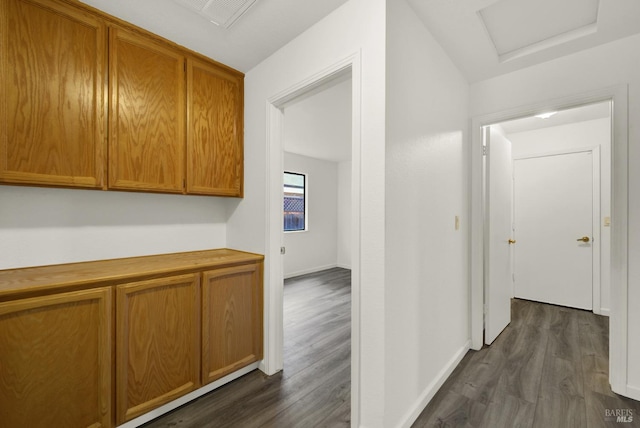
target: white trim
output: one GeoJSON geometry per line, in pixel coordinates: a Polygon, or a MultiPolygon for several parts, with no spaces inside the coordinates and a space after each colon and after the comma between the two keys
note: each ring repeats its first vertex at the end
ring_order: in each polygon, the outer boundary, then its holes
{"type": "Polygon", "coordinates": [[[589,152],[593,152],[597,149],[599,152],[599,146],[587,146],[583,147],[580,147],[564,149],[556,150],[551,150],[533,154],[528,154],[516,156],[513,157],[513,160],[518,160],[559,155],[576,153],[589,152]]]}
{"type": "Polygon", "coordinates": [[[601,282],[602,268],[601,262],[602,240],[601,227],[602,229],[601,212],[601,207],[602,203],[601,198],[601,188],[602,182],[600,161],[601,163],[600,149],[599,145],[592,150],[593,162],[593,210],[592,214],[593,222],[592,228],[593,242],[592,246],[593,250],[592,276],[593,280],[592,285],[592,310],[594,314],[601,315],[601,302],[602,286],[601,282]]]}
{"type": "Polygon", "coordinates": [[[471,349],[481,349],[483,341],[483,253],[482,180],[482,126],[541,113],[545,111],[563,109],[608,100],[612,101],[612,199],[611,268],[610,371],[610,381],[613,391],[623,395],[627,395],[628,320],[628,193],[628,85],[620,85],[591,92],[516,108],[491,114],[481,115],[472,118],[471,174],[470,178],[471,200],[471,227],[470,236],[471,242],[470,321],[471,349]]]}
{"type": "MultiPolygon", "coordinates": [[[[627,385],[627,397],[631,398],[635,400],[640,401],[640,387],[630,386],[632,385],[627,385]]],[[[634,417],[639,417],[638,415],[634,415],[634,417]]]]}
{"type": "Polygon", "coordinates": [[[264,371],[269,375],[283,369],[283,360],[283,265],[280,253],[283,237],[281,220],[282,198],[283,146],[283,110],[287,103],[323,86],[326,82],[351,74],[352,84],[352,228],[352,260],[354,261],[352,270],[351,337],[351,420],[352,426],[358,426],[360,418],[360,227],[360,169],[361,135],[360,125],[361,109],[361,53],[358,51],[271,97],[266,101],[267,115],[267,145],[266,168],[267,172],[266,231],[266,250],[269,267],[269,283],[265,290],[265,358],[264,371]]]}
{"type": "Polygon", "coordinates": [[[598,315],[609,317],[610,315],[610,309],[608,308],[601,308],[600,310],[600,314],[598,315]]]}
{"type": "MultiPolygon", "coordinates": [[[[602,311],[601,307],[601,227],[600,223],[601,193],[600,149],[599,146],[591,147],[575,148],[547,151],[534,154],[530,154],[513,157],[514,167],[515,169],[515,161],[520,160],[580,153],[591,153],[592,157],[592,259],[592,309],[593,313],[600,315],[602,311]]],[[[515,197],[513,200],[513,209],[515,212],[515,197]]]]}
{"type": "Polygon", "coordinates": [[[458,350],[455,354],[439,372],[436,376],[433,381],[428,384],[409,411],[401,420],[397,426],[399,428],[409,428],[414,423],[431,400],[442,386],[447,379],[462,360],[469,350],[471,342],[467,341],[463,347],[458,350]]]}
{"type": "Polygon", "coordinates": [[[134,428],[142,425],[187,403],[208,393],[258,368],[260,363],[256,362],[238,370],[228,375],[194,391],[153,410],[123,424],[118,426],[118,428],[134,428]]]}
{"type": "Polygon", "coordinates": [[[335,264],[331,264],[322,266],[317,266],[312,268],[304,269],[299,271],[287,273],[284,274],[284,279],[287,279],[303,275],[319,272],[330,269],[334,268],[339,267],[337,263],[333,263],[335,264]]]}

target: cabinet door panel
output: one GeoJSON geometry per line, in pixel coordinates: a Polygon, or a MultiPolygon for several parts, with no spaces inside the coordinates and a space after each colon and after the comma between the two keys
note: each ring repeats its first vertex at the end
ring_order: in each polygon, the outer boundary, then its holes
{"type": "Polygon", "coordinates": [[[67,5],[36,0],[1,0],[0,8],[0,181],[11,183],[90,187],[104,187],[106,140],[106,94],[104,78],[106,74],[106,27],[100,19],[67,5]]]}
{"type": "Polygon", "coordinates": [[[226,268],[203,273],[203,299],[202,360],[203,364],[202,377],[203,384],[210,382],[262,358],[262,263],[226,268]]]}
{"type": "Polygon", "coordinates": [[[185,85],[184,58],[181,52],[123,29],[110,28],[110,96],[109,187],[115,189],[140,190],[166,192],[182,192],[184,179],[185,115],[185,85]]]}
{"type": "Polygon", "coordinates": [[[116,332],[117,402],[117,423],[121,424],[189,392],[199,387],[200,360],[199,323],[199,275],[190,274],[120,285],[116,288],[117,303],[116,308],[117,328],[116,332]]]}
{"type": "Polygon", "coordinates": [[[8,427],[112,427],[112,342],[112,290],[104,288],[0,303],[0,425],[8,427]]]}
{"type": "Polygon", "coordinates": [[[187,139],[187,193],[208,194],[224,196],[243,196],[243,80],[242,75],[192,59],[187,60],[187,110],[188,116],[187,139]]]}

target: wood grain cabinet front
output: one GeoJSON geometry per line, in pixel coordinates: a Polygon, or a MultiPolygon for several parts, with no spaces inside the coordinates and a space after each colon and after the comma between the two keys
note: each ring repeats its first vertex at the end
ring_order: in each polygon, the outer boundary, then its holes
{"type": "Polygon", "coordinates": [[[247,365],[262,359],[263,340],[262,323],[262,263],[251,264],[214,270],[203,273],[202,304],[202,383],[206,384],[247,365]]]}
{"type": "Polygon", "coordinates": [[[93,427],[112,427],[112,288],[99,288],[94,289],[12,301],[0,303],[0,427],[93,427]]]}
{"type": "Polygon", "coordinates": [[[114,189],[183,193],[184,180],[185,112],[185,57],[181,51],[163,43],[126,29],[113,26],[109,30],[109,78],[110,105],[109,112],[109,188],[114,189]]]}
{"type": "Polygon", "coordinates": [[[243,197],[243,74],[199,60],[187,58],[187,193],[196,194],[243,197]]]}
{"type": "Polygon", "coordinates": [[[244,77],[242,73],[76,1],[66,0],[0,0],[0,183],[243,197],[243,119],[244,77]]]}
{"type": "Polygon", "coordinates": [[[200,386],[200,274],[187,274],[118,285],[116,289],[116,397],[117,424],[121,424],[196,389],[200,386]]]}
{"type": "Polygon", "coordinates": [[[101,188],[105,187],[106,123],[106,25],[99,17],[67,4],[44,0],[0,0],[0,183],[48,185],[70,187],[101,188]]]}
{"type": "Polygon", "coordinates": [[[107,428],[122,424],[193,391],[208,383],[262,359],[263,335],[263,256],[227,249],[218,249],[16,269],[0,270],[0,427],[38,427],[107,428]]]}

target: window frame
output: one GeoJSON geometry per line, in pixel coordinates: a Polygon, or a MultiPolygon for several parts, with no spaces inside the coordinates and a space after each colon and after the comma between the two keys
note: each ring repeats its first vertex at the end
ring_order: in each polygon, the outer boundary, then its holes
{"type": "Polygon", "coordinates": [[[283,193],[283,233],[294,233],[307,232],[309,228],[308,226],[309,222],[308,201],[308,174],[304,173],[287,170],[283,171],[283,185],[282,189],[283,193]],[[304,227],[301,229],[293,229],[289,230],[285,229],[284,222],[285,211],[284,210],[284,201],[285,187],[287,186],[284,182],[284,175],[286,174],[294,175],[303,177],[303,196],[304,210],[303,214],[304,218],[304,227]]]}

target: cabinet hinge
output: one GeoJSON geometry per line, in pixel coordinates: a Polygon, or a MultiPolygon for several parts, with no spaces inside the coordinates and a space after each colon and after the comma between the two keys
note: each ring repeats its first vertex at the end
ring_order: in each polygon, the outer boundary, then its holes
{"type": "Polygon", "coordinates": [[[483,149],[482,152],[483,156],[486,156],[487,154],[487,146],[485,145],[483,145],[483,149]]]}

